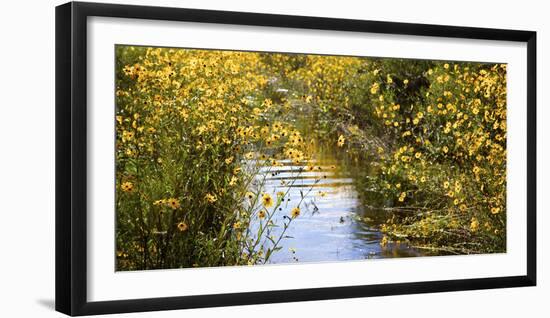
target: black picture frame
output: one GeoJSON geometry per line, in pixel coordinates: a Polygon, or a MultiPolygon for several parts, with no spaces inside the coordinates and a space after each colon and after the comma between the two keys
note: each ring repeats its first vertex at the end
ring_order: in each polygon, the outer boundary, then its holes
{"type": "Polygon", "coordinates": [[[527,286],[535,286],[536,282],[536,32],[511,30],[372,21],[234,12],[158,7],[72,2],[56,7],[56,219],[56,310],[69,315],[85,315],[145,311],[301,301],[391,295],[527,286]],[[339,287],[172,297],[91,302],[87,301],[87,217],[87,95],[87,18],[91,16],[243,25],[378,33],[386,34],[525,42],[527,46],[527,227],[527,275],[521,276],[386,284],[346,287],[339,287]]]}

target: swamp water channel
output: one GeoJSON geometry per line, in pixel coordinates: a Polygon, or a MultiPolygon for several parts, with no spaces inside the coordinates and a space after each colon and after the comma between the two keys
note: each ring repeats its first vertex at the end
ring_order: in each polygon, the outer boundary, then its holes
{"type": "MultiPolygon", "coordinates": [[[[300,206],[301,211],[300,216],[294,219],[286,231],[285,236],[278,244],[281,248],[270,256],[267,264],[337,261],[422,256],[425,252],[408,246],[404,243],[389,243],[384,246],[380,245],[383,235],[379,229],[382,223],[392,215],[386,210],[372,207],[373,203],[365,196],[360,195],[360,178],[369,178],[371,163],[362,161],[342,148],[337,147],[335,142],[323,142],[316,145],[310,159],[298,166],[289,160],[279,160],[280,166],[263,166],[256,177],[257,183],[263,182],[263,191],[276,198],[276,193],[281,191],[286,193],[283,202],[272,218],[273,222],[282,226],[273,228],[269,234],[277,238],[283,229],[282,225],[285,217],[290,215],[292,209],[305,197],[300,206]],[[308,171],[308,167],[314,166],[313,171],[308,171]]],[[[306,114],[292,120],[308,141],[315,137],[315,130],[306,114]]],[[[257,222],[249,225],[253,234],[259,226],[257,222]]],[[[267,240],[266,248],[274,245],[267,240]]]]}

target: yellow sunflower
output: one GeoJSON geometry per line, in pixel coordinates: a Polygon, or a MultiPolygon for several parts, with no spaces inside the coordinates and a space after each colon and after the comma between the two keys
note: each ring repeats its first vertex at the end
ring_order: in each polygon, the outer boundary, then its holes
{"type": "Polygon", "coordinates": [[[132,192],[133,190],[133,184],[130,182],[125,182],[123,183],[122,183],[121,187],[122,191],[127,192],[132,192]]]}
{"type": "Polygon", "coordinates": [[[269,208],[273,206],[273,199],[268,193],[264,193],[262,197],[262,203],[264,207],[269,208]]]}
{"type": "Polygon", "coordinates": [[[184,232],[188,230],[188,225],[184,222],[182,221],[177,224],[177,227],[180,232],[184,232]]]}
{"type": "Polygon", "coordinates": [[[300,209],[299,207],[295,207],[291,210],[291,214],[292,218],[295,218],[299,216],[300,214],[300,209]]]}

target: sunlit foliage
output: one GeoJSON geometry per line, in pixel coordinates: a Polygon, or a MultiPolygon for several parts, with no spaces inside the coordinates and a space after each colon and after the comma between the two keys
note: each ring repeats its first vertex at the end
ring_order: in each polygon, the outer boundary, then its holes
{"type": "Polygon", "coordinates": [[[311,142],[284,116],[306,108],[317,128],[318,138],[332,141],[338,151],[353,152],[370,161],[369,176],[360,181],[360,191],[379,193],[377,201],[368,203],[388,210],[388,218],[380,227],[386,235],[380,244],[404,240],[411,245],[446,253],[504,252],[506,243],[506,65],[495,64],[439,62],[387,59],[116,46],[116,241],[118,270],[129,270],[266,263],[285,238],[284,231],[277,238],[266,234],[273,227],[287,228],[301,213],[299,201],[292,207],[287,218],[278,224],[271,217],[284,201],[285,192],[275,195],[263,193],[260,175],[269,173],[282,160],[292,161],[300,174],[311,154],[311,142]],[[261,225],[252,233],[250,223],[255,220],[261,225]],[[284,95],[276,89],[285,87],[284,95]]]}
{"type": "Polygon", "coordinates": [[[348,149],[371,157],[378,172],[370,179],[368,189],[382,194],[379,206],[392,211],[382,229],[388,235],[383,241],[408,241],[417,246],[445,253],[505,252],[506,243],[506,65],[496,64],[438,62],[408,60],[345,58],[308,56],[304,67],[289,76],[307,82],[306,90],[317,104],[321,113],[329,112],[330,127],[337,127],[333,139],[339,134],[349,140],[348,149]]]}

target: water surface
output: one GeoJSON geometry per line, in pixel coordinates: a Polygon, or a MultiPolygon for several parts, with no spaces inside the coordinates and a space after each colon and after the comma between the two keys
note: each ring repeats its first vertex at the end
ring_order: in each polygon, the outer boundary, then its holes
{"type": "MultiPolygon", "coordinates": [[[[368,177],[369,162],[358,162],[343,150],[335,146],[324,145],[316,147],[310,161],[296,165],[287,160],[279,161],[280,167],[263,167],[258,176],[258,179],[266,177],[263,191],[269,193],[275,198],[277,193],[281,191],[287,193],[281,207],[275,213],[273,220],[276,224],[282,224],[285,216],[289,216],[292,208],[299,204],[303,194],[306,198],[300,203],[301,215],[293,220],[285,235],[290,236],[279,243],[282,249],[272,254],[268,263],[311,262],[357,260],[376,258],[420,256],[420,252],[403,244],[388,244],[382,247],[380,243],[383,235],[378,228],[389,215],[387,210],[372,208],[370,204],[360,197],[357,187],[357,178],[368,177]],[[308,171],[307,166],[315,166],[314,171],[308,171]]],[[[271,235],[277,238],[283,229],[279,227],[272,230],[271,235]]],[[[253,230],[257,228],[258,224],[252,224],[253,230]]],[[[265,248],[273,244],[267,241],[265,248]]]]}

